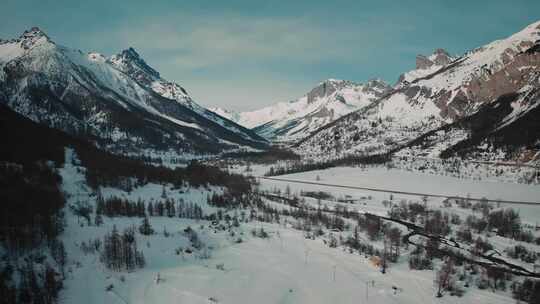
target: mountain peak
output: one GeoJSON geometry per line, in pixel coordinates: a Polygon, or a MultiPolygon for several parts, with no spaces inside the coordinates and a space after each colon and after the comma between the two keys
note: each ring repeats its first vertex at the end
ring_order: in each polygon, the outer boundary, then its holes
{"type": "Polygon", "coordinates": [[[129,47],[126,49],[122,50],[120,54],[119,55],[125,58],[128,58],[134,60],[139,60],[141,59],[139,54],[133,47],[129,47]]]}
{"type": "Polygon", "coordinates": [[[346,85],[349,82],[342,80],[332,79],[328,79],[320,83],[307,94],[308,102],[309,103],[313,103],[316,99],[324,97],[329,95],[333,93],[337,90],[346,85]]]}
{"type": "Polygon", "coordinates": [[[445,65],[449,63],[453,60],[453,58],[445,49],[439,48],[434,51],[434,52],[429,58],[435,65],[439,65],[440,66],[445,65]]]}
{"type": "Polygon", "coordinates": [[[383,80],[379,78],[370,79],[365,83],[357,83],[347,80],[339,80],[330,78],[321,82],[307,94],[308,103],[311,103],[320,98],[323,98],[331,95],[337,91],[341,90],[347,87],[353,87],[360,88],[364,92],[376,92],[376,94],[387,92],[392,87],[383,80]]]}
{"type": "Polygon", "coordinates": [[[445,49],[441,48],[437,48],[433,53],[433,55],[443,55],[450,56],[448,52],[445,49]]]}
{"type": "Polygon", "coordinates": [[[147,64],[133,47],[130,47],[111,57],[106,61],[111,65],[118,70],[124,73],[141,85],[166,98],[172,100],[174,100],[203,115],[206,115],[205,109],[194,102],[184,88],[178,84],[162,78],[159,72],[147,64]]]}
{"type": "MultiPolygon", "coordinates": [[[[109,62],[114,66],[128,74],[129,74],[140,80],[139,78],[147,74],[155,78],[160,78],[160,73],[151,67],[143,60],[139,54],[132,46],[128,48],[123,50],[119,54],[111,56],[109,62]]],[[[151,81],[148,78],[147,81],[151,81]]]]}
{"type": "Polygon", "coordinates": [[[421,54],[417,55],[416,60],[416,69],[427,69],[434,65],[438,66],[442,66],[450,63],[453,59],[446,50],[441,48],[437,48],[430,56],[426,56],[421,54]]]}
{"type": "Polygon", "coordinates": [[[30,30],[25,30],[18,40],[20,41],[21,45],[24,49],[28,49],[36,45],[46,42],[52,42],[45,32],[40,29],[40,28],[36,26],[29,29],[30,30]]]}
{"type": "Polygon", "coordinates": [[[21,39],[25,38],[36,37],[48,37],[45,32],[38,27],[36,26],[24,31],[22,35],[20,37],[21,39]]]}

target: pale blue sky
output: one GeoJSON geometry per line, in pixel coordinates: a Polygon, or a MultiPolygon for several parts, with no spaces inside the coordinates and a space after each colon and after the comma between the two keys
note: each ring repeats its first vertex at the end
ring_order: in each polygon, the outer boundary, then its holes
{"type": "Polygon", "coordinates": [[[401,73],[414,67],[416,53],[428,54],[441,46],[456,55],[496,39],[505,37],[540,19],[540,1],[511,0],[471,1],[391,1],[387,0],[369,1],[243,1],[239,0],[217,1],[200,0],[196,1],[102,1],[44,0],[38,1],[4,0],[0,6],[0,38],[13,38],[32,26],[40,26],[55,42],[71,47],[110,55],[130,46],[134,47],[148,63],[162,73],[165,78],[179,82],[204,106],[219,106],[236,110],[256,109],[275,102],[291,100],[302,95],[321,80],[333,78],[362,82],[372,78],[380,78],[393,84],[401,73]]]}

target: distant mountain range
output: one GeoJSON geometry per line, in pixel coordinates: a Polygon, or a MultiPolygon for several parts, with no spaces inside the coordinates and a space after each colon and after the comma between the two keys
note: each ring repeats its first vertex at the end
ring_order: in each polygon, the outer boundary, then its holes
{"type": "Polygon", "coordinates": [[[259,110],[247,112],[234,112],[218,108],[209,109],[257,132],[261,136],[273,141],[290,142],[305,138],[318,129],[344,115],[360,109],[380,98],[390,91],[392,87],[381,80],[371,80],[364,84],[355,83],[350,81],[329,79],[320,83],[304,96],[289,102],[282,102],[259,110]]]}
{"type": "Polygon", "coordinates": [[[0,101],[19,113],[33,120],[91,140],[99,146],[114,152],[141,154],[163,151],[171,151],[180,155],[213,154],[225,151],[263,149],[267,147],[267,141],[252,131],[201,107],[194,101],[183,87],[162,78],[158,72],[147,64],[132,47],[108,58],[98,53],[88,53],[55,44],[40,28],[35,27],[23,33],[18,39],[0,40],[0,101]]]}
{"type": "Polygon", "coordinates": [[[351,155],[367,155],[391,153],[396,155],[436,157],[457,155],[487,159],[508,159],[524,161],[540,161],[540,126],[538,122],[538,109],[540,90],[540,21],[509,37],[496,41],[454,57],[441,48],[429,56],[417,55],[415,69],[402,74],[393,86],[377,79],[362,83],[331,79],[321,82],[301,98],[248,112],[235,112],[219,108],[206,109],[195,102],[184,87],[161,77],[160,73],[147,64],[132,47],[108,58],[98,53],[88,53],[58,45],[38,28],[25,31],[18,39],[0,40],[0,102],[32,120],[93,141],[97,146],[113,152],[128,154],[148,154],[169,151],[186,157],[230,151],[266,149],[271,142],[285,143],[301,155],[312,158],[333,158],[351,155]]]}

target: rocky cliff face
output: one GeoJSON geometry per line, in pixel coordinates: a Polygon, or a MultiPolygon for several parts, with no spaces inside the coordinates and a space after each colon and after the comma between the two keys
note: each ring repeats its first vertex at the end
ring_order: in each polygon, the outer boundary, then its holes
{"type": "Polygon", "coordinates": [[[441,48],[437,48],[432,54],[428,56],[420,54],[416,56],[416,65],[415,70],[409,71],[400,75],[396,86],[400,86],[407,85],[413,81],[418,78],[424,77],[433,73],[437,71],[457,59],[457,58],[452,56],[445,50],[441,48]]]}
{"type": "Polygon", "coordinates": [[[447,65],[454,59],[443,49],[440,48],[435,50],[435,52],[430,56],[426,56],[419,54],[416,58],[416,69],[420,70],[429,69],[430,67],[437,66],[441,67],[447,65]]]}

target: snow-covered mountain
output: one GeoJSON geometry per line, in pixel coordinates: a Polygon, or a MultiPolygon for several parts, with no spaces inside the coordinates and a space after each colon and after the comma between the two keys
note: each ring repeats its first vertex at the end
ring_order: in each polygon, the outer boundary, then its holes
{"type": "Polygon", "coordinates": [[[131,47],[122,51],[118,54],[114,55],[107,59],[107,62],[119,70],[130,76],[134,79],[141,85],[151,89],[161,95],[172,100],[176,100],[185,105],[193,109],[197,107],[184,88],[177,84],[161,78],[160,73],[148,65],[132,47],[131,47]]]}
{"type": "MultiPolygon", "coordinates": [[[[370,105],[320,129],[309,137],[299,142],[296,149],[300,153],[314,155],[333,155],[386,153],[398,150],[420,136],[449,124],[458,122],[476,113],[509,94],[516,95],[515,100],[522,100],[520,96],[532,96],[539,85],[537,76],[540,71],[540,56],[538,52],[538,45],[540,37],[540,21],[505,39],[498,40],[468,52],[459,58],[453,58],[441,50],[436,51],[434,55],[422,58],[414,71],[404,74],[391,93],[370,105]]],[[[451,137],[441,135],[438,141],[441,145],[433,152],[433,156],[457,143],[470,137],[472,132],[470,128],[462,128],[451,137]]],[[[521,116],[524,109],[531,109],[512,102],[513,116],[521,116]]],[[[500,120],[491,122],[488,129],[492,129],[500,120]]],[[[529,104],[536,104],[529,97],[529,104]]]]}
{"type": "Polygon", "coordinates": [[[196,103],[184,88],[178,84],[162,78],[159,73],[147,64],[134,49],[130,47],[117,54],[110,57],[107,61],[109,63],[119,70],[130,76],[134,79],[142,86],[153,91],[162,96],[169,99],[175,100],[204,117],[212,121],[217,123],[226,128],[241,135],[246,131],[244,128],[239,127],[237,123],[232,123],[227,120],[234,120],[222,115],[217,115],[212,111],[196,103]]]}
{"type": "Polygon", "coordinates": [[[138,153],[148,150],[172,150],[180,154],[216,153],[237,148],[264,148],[267,142],[255,133],[199,106],[180,85],[163,79],[157,71],[152,68],[131,48],[109,58],[97,53],[87,53],[55,44],[39,27],[24,32],[19,38],[0,41],[0,101],[20,113],[36,121],[91,139],[110,150],[138,153]]]}
{"type": "Polygon", "coordinates": [[[255,131],[260,135],[274,141],[289,142],[307,137],[310,133],[342,116],[364,107],[388,93],[392,88],[381,80],[371,80],[364,84],[360,84],[349,81],[329,79],[320,83],[308,93],[300,98],[289,102],[283,102],[254,111],[238,113],[217,108],[213,111],[255,131]]]}

